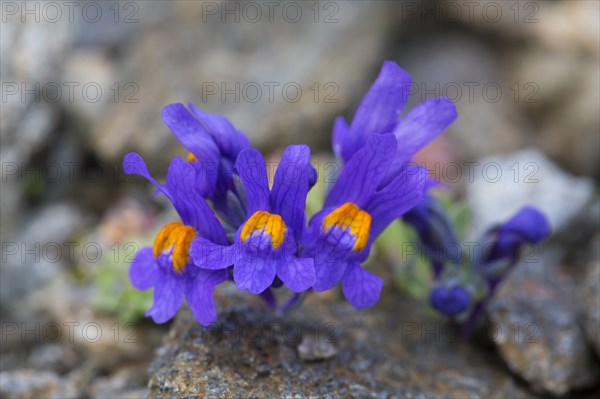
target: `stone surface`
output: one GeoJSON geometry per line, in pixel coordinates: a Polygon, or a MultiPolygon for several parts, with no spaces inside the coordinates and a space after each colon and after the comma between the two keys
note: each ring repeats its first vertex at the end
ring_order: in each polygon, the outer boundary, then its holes
{"type": "MultiPolygon", "coordinates": [[[[511,84],[499,64],[499,58],[490,45],[474,37],[457,33],[440,36],[416,37],[398,55],[398,63],[411,74],[413,79],[412,94],[406,111],[415,105],[427,99],[441,97],[448,97],[456,104],[458,116],[443,135],[452,142],[460,160],[471,161],[493,154],[510,152],[522,147],[530,129],[509,88],[511,84]],[[424,53],[423,48],[429,49],[424,53]]],[[[440,158],[438,168],[445,166],[444,159],[440,158]]],[[[463,183],[467,181],[465,169],[463,183]]]]}
{"type": "Polygon", "coordinates": [[[36,397],[39,398],[59,398],[66,397],[59,377],[55,374],[51,372],[28,370],[24,369],[20,370],[0,373],[0,397],[8,399],[27,399],[36,397]]]}
{"type": "Polygon", "coordinates": [[[94,398],[142,398],[147,396],[146,379],[146,373],[147,363],[130,364],[119,368],[111,374],[100,376],[102,371],[91,362],[83,364],[62,376],[54,372],[28,369],[19,369],[0,373],[0,397],[8,399],[27,399],[34,398],[57,399],[87,397],[94,398]]]}
{"type": "Polygon", "coordinates": [[[575,295],[575,282],[572,269],[560,267],[558,263],[563,256],[555,250],[530,252],[511,274],[506,279],[489,304],[487,311],[496,331],[493,337],[501,355],[511,370],[529,382],[536,391],[547,393],[557,396],[563,395],[574,389],[581,389],[596,385],[600,376],[600,366],[589,351],[584,334],[578,319],[578,310],[575,295]]]}
{"type": "MultiPolygon", "coordinates": [[[[163,160],[167,148],[173,153],[183,151],[160,120],[160,110],[169,102],[192,102],[208,111],[226,115],[240,129],[249,135],[253,144],[260,148],[271,148],[294,142],[317,143],[329,146],[331,128],[335,116],[355,104],[357,98],[370,84],[381,64],[387,29],[391,22],[391,15],[382,3],[348,2],[336,3],[338,10],[332,23],[323,23],[323,18],[330,13],[323,9],[317,24],[309,3],[295,3],[301,8],[302,18],[294,23],[282,14],[283,7],[277,7],[271,23],[265,6],[261,18],[253,24],[245,20],[242,13],[237,23],[234,15],[220,15],[221,7],[241,7],[244,3],[214,2],[218,9],[216,16],[207,14],[202,3],[192,2],[171,3],[172,8],[158,24],[140,26],[138,40],[125,42],[121,45],[128,54],[127,61],[116,66],[123,83],[131,82],[140,90],[134,95],[136,102],[119,101],[108,105],[91,134],[94,147],[102,159],[118,160],[127,149],[136,149],[146,156],[163,160]],[[294,91],[299,87],[302,95],[295,96],[294,91]],[[362,24],[367,18],[371,24],[362,24]],[[272,84],[271,90],[265,83],[272,84]]],[[[140,20],[145,20],[148,5],[144,3],[140,8],[140,20]]]]}
{"type": "Polygon", "coordinates": [[[585,270],[580,283],[582,286],[579,292],[583,324],[584,329],[590,346],[595,349],[597,355],[600,356],[600,235],[596,234],[593,238],[592,248],[589,261],[584,266],[585,270]]]}
{"type": "Polygon", "coordinates": [[[7,307],[15,301],[23,301],[24,297],[57,275],[61,273],[61,267],[70,261],[65,244],[80,224],[81,213],[78,208],[71,204],[63,203],[56,203],[43,208],[28,221],[23,224],[23,230],[18,234],[6,238],[3,242],[3,263],[0,269],[0,298],[2,302],[2,306],[7,307]]]}
{"type": "Polygon", "coordinates": [[[521,89],[522,108],[527,112],[538,128],[536,134],[532,139],[541,149],[562,166],[575,173],[598,177],[600,168],[600,139],[597,133],[600,129],[600,114],[595,112],[596,106],[600,101],[598,69],[598,57],[576,51],[572,48],[563,51],[530,45],[512,53],[509,57],[508,68],[511,81],[518,82],[521,89]]]}
{"type": "Polygon", "coordinates": [[[116,371],[113,375],[96,379],[90,388],[90,397],[95,399],[106,398],[137,399],[146,397],[148,392],[145,386],[147,379],[145,367],[141,367],[137,365],[124,367],[116,371]]]}
{"type": "Polygon", "coordinates": [[[3,8],[2,34],[0,38],[0,66],[2,86],[2,102],[0,124],[0,158],[2,162],[2,178],[0,194],[0,217],[2,221],[0,232],[6,238],[19,224],[19,218],[14,216],[21,214],[24,207],[24,183],[22,170],[34,154],[39,151],[49,142],[53,130],[57,128],[60,118],[59,101],[49,102],[45,100],[43,94],[46,87],[56,85],[61,68],[61,63],[69,47],[68,24],[63,22],[49,23],[42,21],[35,21],[35,12],[25,18],[20,7],[14,3],[18,11],[15,15],[4,14],[3,8]],[[50,41],[38,39],[52,37],[50,41]]]}
{"type": "Polygon", "coordinates": [[[482,159],[474,169],[472,184],[467,185],[467,197],[473,213],[473,237],[478,237],[489,227],[506,220],[517,212],[524,205],[534,205],[548,217],[553,233],[566,227],[591,203],[594,192],[594,186],[591,179],[573,176],[563,171],[538,150],[530,149],[513,153],[503,157],[494,156],[482,159]]]}
{"type": "Polygon", "coordinates": [[[558,2],[538,2],[539,10],[535,18],[538,22],[529,24],[534,37],[543,45],[552,48],[562,50],[570,50],[575,49],[580,52],[584,52],[598,57],[600,53],[600,17],[598,4],[594,2],[580,1],[562,1],[558,2]]]}
{"type": "Polygon", "coordinates": [[[384,300],[373,309],[358,311],[333,295],[313,295],[298,309],[284,316],[274,314],[251,298],[232,293],[227,287],[216,298],[221,311],[218,321],[210,328],[202,328],[186,309],[180,313],[151,368],[149,397],[156,398],[179,396],[239,398],[254,397],[392,398],[419,397],[524,398],[529,397],[504,370],[490,353],[460,340],[437,320],[428,320],[418,313],[418,305],[390,292],[385,293],[384,300]],[[310,360],[304,360],[309,340],[312,346],[327,347],[326,356],[310,356],[310,360]]]}
{"type": "Polygon", "coordinates": [[[540,147],[552,157],[575,173],[591,175],[597,178],[600,177],[600,137],[598,133],[600,129],[600,113],[596,112],[597,106],[600,102],[600,77],[597,72],[600,64],[597,59],[583,59],[577,60],[576,79],[572,79],[571,86],[565,91],[553,112],[549,112],[541,127],[540,147]]]}
{"type": "MultiPolygon", "coordinates": [[[[485,0],[475,3],[457,3],[460,10],[459,18],[460,22],[471,26],[484,33],[491,33],[501,37],[505,40],[517,40],[534,42],[537,46],[560,50],[583,52],[597,55],[600,51],[598,3],[586,1],[559,1],[553,2],[543,1],[516,3],[485,0]]],[[[455,22],[457,5],[448,6],[445,12],[441,11],[442,19],[448,22],[455,22]]]]}

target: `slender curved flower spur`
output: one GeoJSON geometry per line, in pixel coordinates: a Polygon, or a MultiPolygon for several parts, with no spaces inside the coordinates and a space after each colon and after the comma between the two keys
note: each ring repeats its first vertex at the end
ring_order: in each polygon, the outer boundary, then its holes
{"type": "Polygon", "coordinates": [[[164,186],[151,177],[142,158],[137,153],[129,153],[124,157],[123,166],[125,173],[141,175],[156,186],[158,192],[164,194],[174,206],[182,221],[172,222],[163,227],[157,236],[152,247],[144,247],[136,255],[131,264],[129,276],[134,287],[143,291],[154,287],[154,303],[145,315],[151,316],[156,323],[163,323],[171,319],[181,306],[184,296],[196,319],[203,325],[208,325],[216,319],[216,311],[213,296],[215,286],[228,279],[227,270],[206,270],[193,266],[189,254],[190,244],[195,237],[203,237],[222,244],[227,243],[226,234],[213,212],[191,183],[196,180],[196,172],[192,165],[180,158],[172,159],[164,186]]]}
{"type": "Polygon", "coordinates": [[[264,158],[258,150],[251,148],[241,151],[236,159],[235,167],[245,190],[247,202],[247,219],[237,230],[234,243],[228,246],[205,237],[197,237],[192,244],[190,252],[195,264],[202,269],[221,270],[233,265],[233,278],[238,288],[248,290],[254,294],[260,294],[272,286],[278,286],[282,281],[291,291],[300,292],[313,286],[316,281],[312,258],[298,257],[298,242],[303,232],[306,218],[304,209],[309,186],[315,181],[314,170],[309,162],[310,152],[309,147],[302,145],[293,145],[285,150],[275,175],[272,190],[269,190],[268,180],[264,158]]]}
{"type": "Polygon", "coordinates": [[[393,161],[397,146],[396,140],[393,134],[374,134],[369,137],[365,145],[355,153],[343,168],[337,181],[327,196],[323,210],[319,212],[311,219],[307,233],[304,237],[304,254],[315,259],[316,282],[313,288],[317,291],[326,291],[341,281],[344,294],[350,303],[357,308],[370,307],[378,301],[383,283],[381,278],[363,269],[360,264],[367,259],[372,244],[388,225],[422,200],[428,175],[424,168],[412,166],[406,166],[398,171],[394,179],[385,185],[381,185],[393,161]]]}

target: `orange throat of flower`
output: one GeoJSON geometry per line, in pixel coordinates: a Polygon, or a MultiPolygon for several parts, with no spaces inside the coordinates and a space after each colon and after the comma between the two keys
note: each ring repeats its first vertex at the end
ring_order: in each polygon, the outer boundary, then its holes
{"type": "Polygon", "coordinates": [[[187,156],[188,163],[189,161],[190,163],[194,162],[198,160],[196,156],[191,152],[189,152],[187,156]]]}
{"type": "Polygon", "coordinates": [[[197,233],[193,227],[185,225],[181,222],[173,222],[164,226],[155,238],[153,246],[153,254],[156,259],[159,255],[171,252],[173,269],[178,273],[182,272],[189,259],[189,251],[190,245],[197,233]]]}
{"type": "Polygon", "coordinates": [[[334,210],[325,217],[323,221],[323,228],[324,232],[329,232],[332,228],[337,227],[343,230],[347,231],[355,237],[355,243],[353,247],[353,251],[361,251],[367,244],[369,236],[371,224],[371,215],[365,211],[362,210],[354,204],[350,202],[347,202],[334,210]]]}
{"type": "Polygon", "coordinates": [[[243,227],[240,236],[243,243],[255,232],[258,232],[262,230],[270,237],[273,248],[278,248],[283,243],[286,230],[287,229],[285,223],[280,215],[274,214],[264,211],[257,211],[250,217],[243,227]]]}

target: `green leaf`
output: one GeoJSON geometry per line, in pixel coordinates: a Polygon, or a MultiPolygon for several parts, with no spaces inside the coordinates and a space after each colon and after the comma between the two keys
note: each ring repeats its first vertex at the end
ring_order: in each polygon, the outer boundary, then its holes
{"type": "MultiPolygon", "coordinates": [[[[113,256],[104,256],[101,263],[93,272],[92,276],[95,289],[91,299],[91,306],[97,309],[115,315],[121,322],[134,322],[139,320],[144,317],[146,310],[152,305],[152,290],[142,291],[136,290],[130,283],[128,272],[129,269],[130,251],[111,252],[106,249],[108,253],[116,254],[113,256]]],[[[141,248],[146,242],[139,243],[138,248],[141,248]]],[[[117,244],[124,248],[123,244],[117,244]]]]}

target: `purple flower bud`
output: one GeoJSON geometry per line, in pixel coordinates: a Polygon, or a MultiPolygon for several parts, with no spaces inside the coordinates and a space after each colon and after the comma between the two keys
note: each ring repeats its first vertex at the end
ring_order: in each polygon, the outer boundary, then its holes
{"type": "Polygon", "coordinates": [[[453,316],[462,312],[468,308],[470,304],[470,295],[468,291],[462,287],[458,286],[451,287],[441,286],[437,286],[432,291],[430,297],[430,301],[433,308],[447,316],[453,316]]]}

